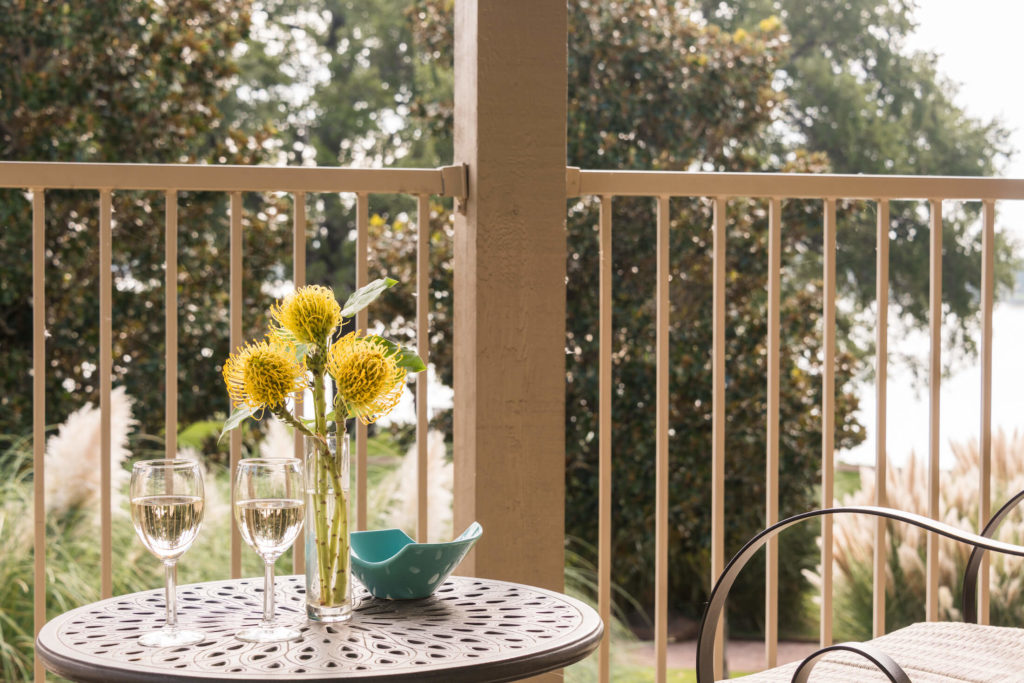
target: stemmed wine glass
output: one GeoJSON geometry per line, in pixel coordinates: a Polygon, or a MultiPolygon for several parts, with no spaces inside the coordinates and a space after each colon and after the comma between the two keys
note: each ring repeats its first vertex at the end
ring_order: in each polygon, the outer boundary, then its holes
{"type": "Polygon", "coordinates": [[[143,635],[138,641],[142,646],[162,647],[192,645],[206,638],[201,632],[177,628],[175,569],[176,561],[190,548],[200,529],[204,508],[204,486],[198,463],[181,459],[162,459],[136,462],[133,467],[130,486],[130,506],[133,523],[137,534],[145,547],[165,564],[166,616],[165,624],[160,630],[143,635]]]}
{"type": "Polygon", "coordinates": [[[242,537],[261,557],[265,563],[264,602],[263,618],[259,625],[241,631],[236,635],[240,640],[248,642],[276,642],[298,639],[302,633],[296,629],[274,623],[274,562],[294,541],[302,527],[304,516],[304,495],[301,460],[294,458],[252,458],[239,461],[235,483],[235,518],[242,537]]]}

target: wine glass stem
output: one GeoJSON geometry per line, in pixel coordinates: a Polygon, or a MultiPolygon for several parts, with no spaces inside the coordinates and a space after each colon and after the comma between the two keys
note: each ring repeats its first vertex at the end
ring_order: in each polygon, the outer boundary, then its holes
{"type": "Polygon", "coordinates": [[[275,609],[274,596],[274,561],[265,561],[264,607],[263,620],[264,624],[268,625],[273,622],[275,609]]]}
{"type": "Polygon", "coordinates": [[[176,629],[177,625],[176,590],[176,582],[175,561],[168,561],[163,564],[165,564],[165,587],[166,617],[165,628],[172,631],[176,629]]]}

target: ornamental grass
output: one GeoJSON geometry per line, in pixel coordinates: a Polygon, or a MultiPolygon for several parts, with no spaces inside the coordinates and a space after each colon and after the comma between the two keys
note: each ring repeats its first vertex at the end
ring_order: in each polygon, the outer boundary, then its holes
{"type": "MultiPolygon", "coordinates": [[[[873,577],[872,573],[875,518],[867,515],[840,515],[835,522],[834,624],[836,641],[871,638],[873,577]]],[[[927,532],[911,525],[888,521],[886,577],[886,626],[887,632],[925,619],[927,532]]],[[[954,460],[952,467],[940,473],[939,520],[965,531],[978,532],[980,454],[977,441],[951,443],[954,460]]],[[[992,553],[989,573],[991,590],[991,623],[998,625],[1019,625],[1024,622],[1024,578],[1022,558],[992,553]]],[[[1024,487],[1024,434],[996,432],[992,446],[991,514],[1024,487]]],[[[888,467],[886,483],[888,506],[908,512],[928,515],[927,465],[913,452],[904,467],[888,467]]],[[[960,603],[963,571],[972,548],[942,537],[939,541],[939,619],[961,620],[960,603]]],[[[875,475],[873,468],[865,467],[860,469],[861,488],[841,499],[840,505],[874,505],[875,475]]],[[[1003,523],[996,537],[1003,541],[1020,544],[1024,539],[1024,512],[1019,507],[1003,523]]],[[[820,574],[807,572],[810,581],[820,587],[820,574]]]]}

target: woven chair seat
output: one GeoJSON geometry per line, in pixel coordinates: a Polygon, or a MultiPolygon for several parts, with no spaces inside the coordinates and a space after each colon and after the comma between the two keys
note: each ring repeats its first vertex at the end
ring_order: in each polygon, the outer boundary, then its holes
{"type": "MultiPolygon", "coordinates": [[[[1024,629],[991,626],[954,622],[931,622],[914,624],[868,642],[889,655],[903,668],[913,683],[967,682],[984,683],[1024,683],[1024,629]]],[[[810,675],[809,683],[855,683],[888,682],[886,676],[864,658],[848,652],[835,652],[816,664],[810,675]]],[[[788,683],[799,663],[795,662],[738,679],[747,683],[788,683]]]]}

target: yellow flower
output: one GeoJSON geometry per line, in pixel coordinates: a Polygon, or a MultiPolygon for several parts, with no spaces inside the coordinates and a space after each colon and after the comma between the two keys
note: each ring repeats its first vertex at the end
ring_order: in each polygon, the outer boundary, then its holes
{"type": "Polygon", "coordinates": [[[341,309],[331,289],[317,285],[312,285],[300,288],[288,295],[278,304],[272,307],[270,312],[275,321],[292,334],[298,343],[323,345],[342,321],[341,309]]]}
{"type": "Polygon", "coordinates": [[[739,27],[734,33],[732,37],[735,43],[742,43],[747,39],[749,35],[745,29],[739,27]]]}
{"type": "Polygon", "coordinates": [[[389,413],[400,400],[403,390],[406,371],[397,365],[396,355],[377,338],[360,337],[355,333],[350,333],[331,346],[326,368],[337,384],[336,404],[344,408],[348,416],[359,418],[365,425],[389,413]]]}
{"type": "Polygon", "coordinates": [[[302,391],[306,385],[306,371],[303,365],[297,361],[294,348],[268,342],[264,340],[247,345],[230,355],[223,368],[223,375],[232,403],[236,407],[244,404],[255,410],[280,407],[289,396],[302,391]]]}
{"type": "Polygon", "coordinates": [[[759,28],[762,32],[769,33],[774,31],[780,27],[781,23],[777,16],[773,15],[764,19],[759,22],[759,28]]]}

